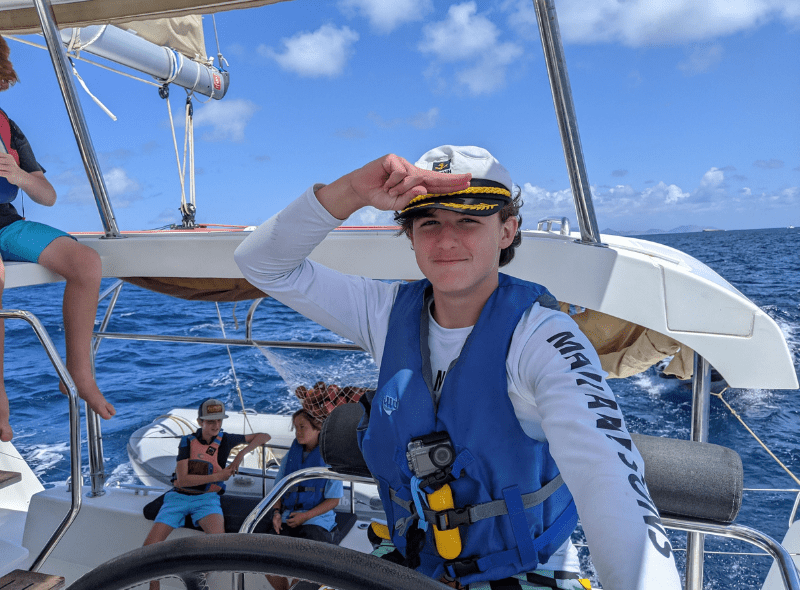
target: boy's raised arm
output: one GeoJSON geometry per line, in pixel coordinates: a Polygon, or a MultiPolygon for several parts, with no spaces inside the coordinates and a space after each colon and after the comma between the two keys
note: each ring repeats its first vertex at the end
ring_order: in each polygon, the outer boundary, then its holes
{"type": "Polygon", "coordinates": [[[462,190],[468,187],[471,175],[467,174],[446,174],[420,169],[401,157],[394,154],[390,154],[377,159],[323,187],[316,191],[317,198],[327,211],[338,219],[347,219],[352,213],[365,206],[371,206],[380,210],[395,211],[402,210],[414,197],[430,193],[440,194],[462,190]]]}

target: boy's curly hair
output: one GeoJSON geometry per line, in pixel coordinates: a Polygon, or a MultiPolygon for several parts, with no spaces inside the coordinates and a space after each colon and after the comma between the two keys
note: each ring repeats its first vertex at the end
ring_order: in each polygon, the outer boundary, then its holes
{"type": "MultiPolygon", "coordinates": [[[[520,211],[523,204],[521,196],[521,188],[515,184],[512,193],[512,202],[505,205],[498,213],[500,217],[500,221],[503,223],[512,216],[516,217],[518,221],[518,228],[511,244],[507,247],[501,250],[499,261],[499,266],[503,267],[512,261],[514,257],[516,248],[521,244],[522,238],[521,234],[522,218],[520,211]]],[[[394,220],[401,227],[397,235],[405,235],[410,238],[412,234],[414,219],[421,217],[430,213],[430,209],[422,209],[407,213],[405,216],[401,216],[401,212],[395,212],[394,220]]]]}
{"type": "Polygon", "coordinates": [[[9,87],[15,84],[18,80],[17,75],[9,58],[10,53],[10,49],[4,38],[0,35],[0,80],[3,80],[7,82],[9,87]]]}

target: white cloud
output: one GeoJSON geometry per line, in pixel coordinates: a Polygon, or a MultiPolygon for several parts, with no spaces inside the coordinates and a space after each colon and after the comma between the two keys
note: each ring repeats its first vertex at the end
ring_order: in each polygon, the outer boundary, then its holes
{"type": "Polygon", "coordinates": [[[204,134],[202,138],[207,141],[228,141],[239,142],[244,140],[246,127],[251,118],[260,108],[256,103],[245,99],[233,99],[225,102],[215,101],[208,102],[194,114],[194,127],[211,127],[210,131],[204,134]]]}
{"type": "MultiPolygon", "coordinates": [[[[53,184],[57,191],[60,203],[76,205],[87,205],[95,203],[93,192],[83,169],[74,168],[65,170],[53,178],[53,184]]],[[[113,208],[125,208],[142,198],[140,184],[134,179],[129,176],[126,170],[120,167],[113,167],[103,172],[103,178],[113,208]]]]}
{"type": "Polygon", "coordinates": [[[273,60],[282,68],[304,77],[327,77],[332,78],[340,75],[353,52],[353,45],[359,38],[359,34],[345,26],[340,28],[327,24],[312,32],[301,32],[290,38],[283,39],[283,53],[278,53],[273,48],[260,45],[257,50],[260,54],[273,60]]]}
{"type": "Polygon", "coordinates": [[[363,14],[367,18],[374,29],[382,33],[389,33],[399,26],[406,23],[420,20],[433,10],[432,0],[340,0],[339,5],[340,9],[347,14],[358,12],[363,14]]]}
{"type": "MultiPolygon", "coordinates": [[[[473,95],[491,93],[503,87],[507,67],[523,55],[523,50],[520,45],[512,42],[499,42],[501,35],[497,26],[484,15],[477,14],[477,6],[474,1],[450,6],[447,16],[444,20],[426,25],[423,29],[423,38],[417,48],[422,52],[431,55],[434,61],[427,74],[435,78],[441,76],[441,64],[455,64],[456,70],[455,79],[473,95]],[[469,62],[469,66],[464,66],[462,62],[469,62]]],[[[444,85],[438,81],[439,87],[444,85]]]]}
{"type": "Polygon", "coordinates": [[[703,41],[751,29],[772,20],[782,20],[791,25],[800,25],[800,6],[796,0],[585,0],[565,0],[558,4],[557,11],[564,41],[574,43],[589,43],[619,41],[626,45],[637,47],[656,44],[670,44],[703,41]]]}
{"type": "Polygon", "coordinates": [[[643,201],[652,201],[666,205],[673,205],[683,200],[688,198],[691,194],[683,192],[677,185],[672,184],[668,185],[662,181],[654,187],[648,188],[642,191],[641,196],[643,201]]]}
{"type": "Polygon", "coordinates": [[[391,211],[383,211],[370,207],[364,207],[356,212],[347,219],[344,225],[349,226],[392,226],[396,225],[393,218],[395,212],[391,211]]]}
{"type": "Polygon", "coordinates": [[[686,60],[678,64],[678,68],[687,75],[693,75],[703,73],[709,71],[721,61],[723,53],[723,49],[721,45],[717,44],[712,45],[698,46],[694,47],[690,54],[688,55],[686,60]]]}
{"type": "Polygon", "coordinates": [[[106,186],[109,196],[112,200],[113,205],[119,207],[126,207],[141,198],[141,187],[137,181],[129,177],[126,171],[119,167],[115,167],[106,172],[104,176],[106,186]]]}

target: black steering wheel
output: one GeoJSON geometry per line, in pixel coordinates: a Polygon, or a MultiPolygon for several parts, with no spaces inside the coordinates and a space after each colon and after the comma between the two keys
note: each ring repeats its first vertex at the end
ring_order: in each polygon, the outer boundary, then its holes
{"type": "Polygon", "coordinates": [[[268,573],[307,580],[341,590],[443,590],[446,586],[411,569],[362,553],[325,543],[274,535],[230,534],[194,536],[145,546],[110,560],[87,573],[70,586],[70,590],[118,590],[167,576],[180,578],[189,590],[204,588],[203,572],[220,571],[268,573]]]}

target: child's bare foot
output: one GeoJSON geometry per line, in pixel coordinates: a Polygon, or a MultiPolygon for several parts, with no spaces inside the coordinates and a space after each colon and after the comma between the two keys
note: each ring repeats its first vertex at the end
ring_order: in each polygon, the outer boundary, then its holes
{"type": "Polygon", "coordinates": [[[13,437],[13,432],[8,421],[2,421],[0,424],[0,441],[5,442],[9,442],[13,437]]]}
{"type": "MultiPolygon", "coordinates": [[[[81,383],[75,382],[79,397],[85,401],[91,409],[95,412],[102,418],[108,420],[117,413],[113,405],[107,401],[97,386],[95,381],[92,379],[87,383],[81,383]]],[[[60,391],[67,396],[69,392],[63,382],[59,382],[60,391]]]]}

